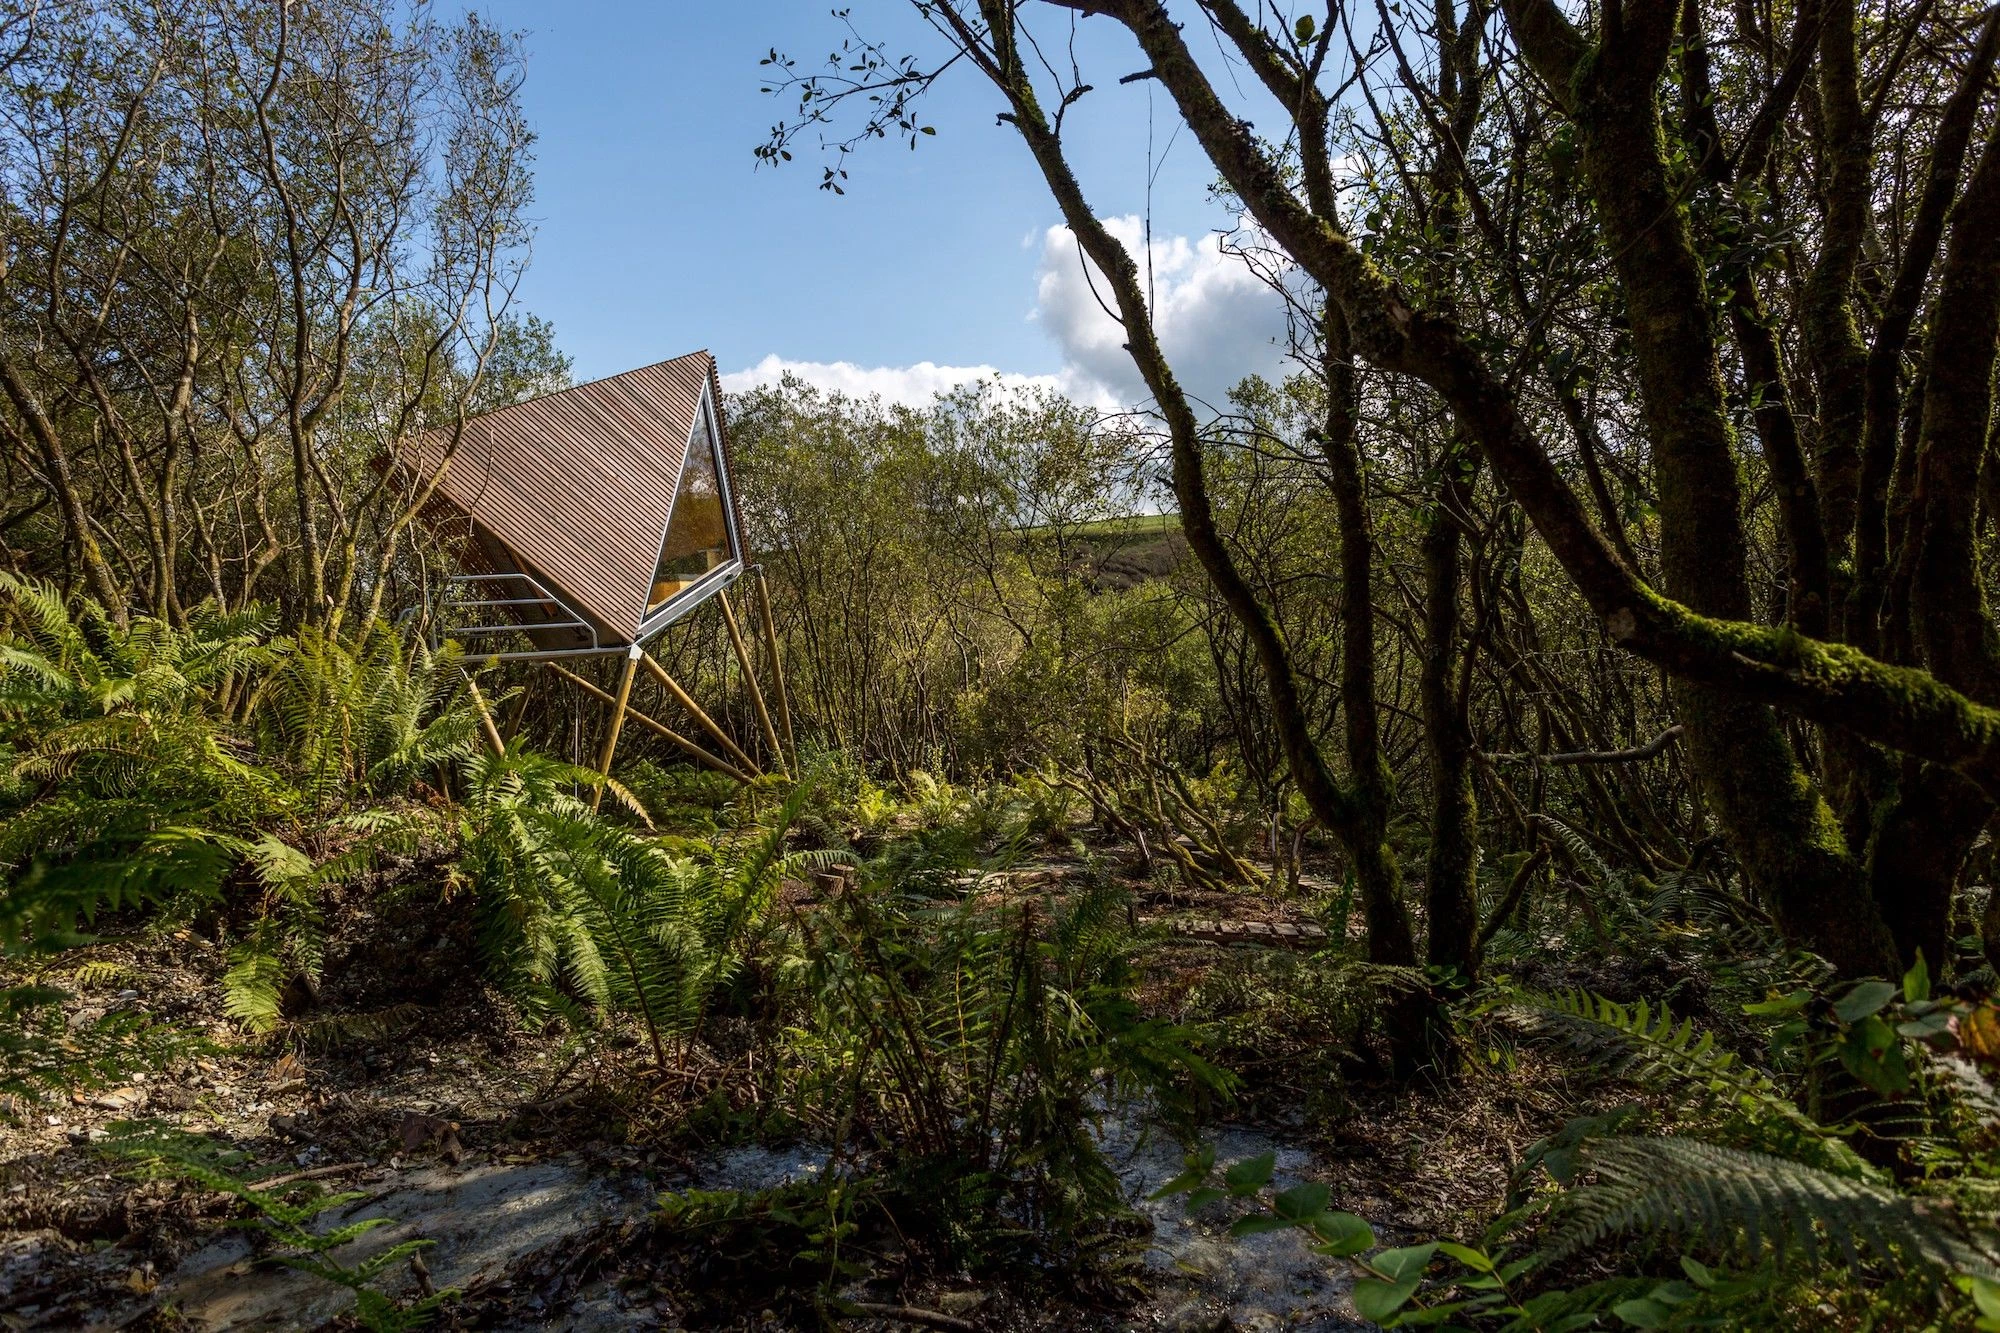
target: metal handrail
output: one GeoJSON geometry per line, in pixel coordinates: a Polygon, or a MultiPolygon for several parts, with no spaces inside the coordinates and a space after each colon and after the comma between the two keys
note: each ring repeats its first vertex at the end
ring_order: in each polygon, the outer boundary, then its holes
{"type": "Polygon", "coordinates": [[[524,583],[533,597],[448,597],[439,608],[440,615],[432,621],[432,647],[437,647],[445,640],[537,631],[581,630],[589,636],[589,648],[480,654],[481,660],[508,660],[541,657],[555,650],[567,654],[594,654],[605,650],[594,623],[584,617],[530,573],[518,571],[448,575],[447,584],[456,586],[512,582],[524,583]],[[570,620],[535,624],[521,623],[490,625],[463,623],[447,625],[446,620],[469,619],[481,612],[527,605],[550,606],[570,615],[570,620]]]}

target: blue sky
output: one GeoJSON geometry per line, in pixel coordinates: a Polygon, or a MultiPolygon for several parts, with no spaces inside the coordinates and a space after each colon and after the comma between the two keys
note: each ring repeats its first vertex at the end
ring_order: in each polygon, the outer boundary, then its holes
{"type": "MultiPolygon", "coordinates": [[[[822,191],[811,151],[783,170],[756,169],[752,153],[786,105],[761,93],[760,57],[773,45],[815,68],[844,35],[826,0],[697,3],[693,0],[497,0],[478,7],[501,26],[526,32],[526,108],[538,135],[535,259],[520,294],[527,308],[551,320],[580,378],[608,374],[706,345],[737,384],[786,363],[832,383],[916,398],[970,366],[1045,378],[1083,397],[1131,398],[1121,351],[1082,285],[1072,242],[1047,236],[1057,211],[1012,129],[994,123],[1000,98],[969,68],[941,82],[923,113],[939,132],[915,150],[877,142],[853,159],[845,197],[822,191]],[[947,370],[929,375],[910,370],[928,361],[947,370]]],[[[1271,358],[1272,308],[1240,265],[1203,238],[1228,219],[1206,196],[1211,173],[1186,133],[1166,152],[1176,121],[1163,93],[1153,91],[1154,229],[1163,323],[1178,309],[1185,359],[1214,361],[1213,341],[1249,344],[1221,354],[1220,376],[1271,358]]],[[[1077,50],[1098,88],[1071,112],[1071,154],[1100,216],[1137,216],[1146,205],[1148,88],[1114,81],[1144,64],[1128,37],[1101,19],[1078,24],[1077,50]]],[[[854,3],[857,21],[929,55],[940,49],[904,3],[854,3]]]]}

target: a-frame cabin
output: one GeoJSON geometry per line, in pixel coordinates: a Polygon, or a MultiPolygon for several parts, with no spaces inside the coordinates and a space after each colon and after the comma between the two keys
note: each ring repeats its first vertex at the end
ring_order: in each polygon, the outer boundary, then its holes
{"type": "MultiPolygon", "coordinates": [[[[759,768],[662,669],[643,647],[666,628],[712,600],[719,603],[772,753],[784,758],[726,590],[752,568],[746,560],[715,362],[705,350],[507,406],[408,439],[398,458],[399,469],[426,498],[423,523],[445,548],[456,570],[429,609],[432,640],[457,639],[475,659],[537,661],[615,708],[601,766],[607,772],[628,705],[633,675],[643,665],[727,751],[726,761],[643,715],[632,715],[719,769],[747,779],[759,768]],[[609,696],[559,664],[561,659],[614,654],[627,658],[618,692],[609,696]]],[[[792,728],[761,574],[755,584],[785,732],[792,728]]]]}

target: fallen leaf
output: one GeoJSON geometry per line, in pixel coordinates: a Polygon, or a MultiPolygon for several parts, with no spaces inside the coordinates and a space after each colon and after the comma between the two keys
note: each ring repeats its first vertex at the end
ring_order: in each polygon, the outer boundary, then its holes
{"type": "Polygon", "coordinates": [[[412,1111],[405,1114],[397,1132],[398,1139],[405,1151],[414,1151],[438,1140],[457,1128],[454,1123],[438,1117],[412,1111]]]}
{"type": "Polygon", "coordinates": [[[1971,1058],[1989,1062],[2000,1061],[2000,1007],[1986,1003],[1957,1018],[1953,1025],[1962,1050],[1971,1058]]]}

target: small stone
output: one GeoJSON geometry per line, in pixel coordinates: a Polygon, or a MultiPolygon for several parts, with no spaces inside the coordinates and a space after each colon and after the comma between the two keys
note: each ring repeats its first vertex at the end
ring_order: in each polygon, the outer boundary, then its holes
{"type": "Polygon", "coordinates": [[[942,1312],[956,1316],[963,1316],[978,1309],[986,1303],[989,1298],[989,1293],[979,1290],[943,1293],[939,1299],[939,1307],[942,1312]]]}
{"type": "Polygon", "coordinates": [[[166,1111],[186,1111],[195,1107],[198,1099],[195,1093],[185,1088],[168,1086],[152,1094],[149,1102],[158,1109],[166,1111]]]}
{"type": "Polygon", "coordinates": [[[127,1087],[105,1091],[90,1098],[89,1105],[101,1109],[117,1112],[134,1110],[144,1105],[146,1098],[145,1091],[137,1087],[127,1087]]]}

